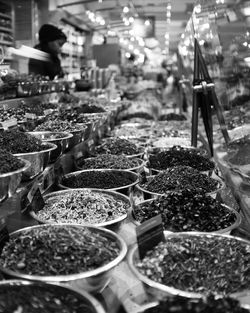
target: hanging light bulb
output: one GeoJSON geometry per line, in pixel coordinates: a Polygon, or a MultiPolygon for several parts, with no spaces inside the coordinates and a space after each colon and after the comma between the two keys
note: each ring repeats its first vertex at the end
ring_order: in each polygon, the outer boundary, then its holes
{"type": "Polygon", "coordinates": [[[123,9],[123,10],[124,13],[128,13],[129,11],[129,9],[126,5],[123,9]]]}

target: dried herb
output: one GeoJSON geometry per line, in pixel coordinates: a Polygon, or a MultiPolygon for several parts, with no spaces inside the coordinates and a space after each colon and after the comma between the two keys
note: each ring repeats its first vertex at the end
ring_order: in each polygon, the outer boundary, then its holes
{"type": "Polygon", "coordinates": [[[35,128],[35,131],[57,131],[61,132],[66,131],[73,131],[82,130],[83,128],[83,126],[82,125],[66,121],[56,120],[49,120],[39,125],[35,128]]]}
{"type": "Polygon", "coordinates": [[[214,168],[214,162],[213,162],[203,155],[202,151],[195,149],[190,148],[185,148],[178,146],[174,146],[166,150],[160,151],[156,153],[149,156],[149,167],[159,170],[164,170],[170,167],[175,166],[183,165],[184,166],[189,166],[196,169],[200,171],[205,171],[210,170],[214,168]]]}
{"type": "Polygon", "coordinates": [[[138,167],[142,164],[142,160],[137,158],[133,159],[129,159],[125,156],[121,155],[120,156],[104,154],[103,155],[99,155],[93,158],[86,158],[88,159],[83,158],[83,157],[76,160],[77,166],[83,169],[100,169],[104,168],[111,169],[130,169],[138,167]]]}
{"type": "Polygon", "coordinates": [[[95,153],[100,154],[106,154],[121,155],[119,154],[131,155],[138,154],[143,152],[143,149],[139,147],[132,142],[128,140],[121,138],[108,138],[110,139],[105,139],[105,141],[100,145],[95,148],[95,153]]]}
{"type": "Polygon", "coordinates": [[[249,263],[250,261],[250,244],[238,240],[233,237],[229,238],[221,236],[202,236],[188,235],[188,237],[182,236],[170,237],[166,237],[166,241],[160,243],[152,250],[148,251],[146,255],[142,261],[137,262],[136,266],[141,273],[154,281],[183,291],[200,293],[205,294],[213,293],[223,295],[234,293],[249,289],[250,279],[249,263]]]}
{"type": "Polygon", "coordinates": [[[218,181],[206,175],[201,173],[197,170],[193,168],[186,166],[174,166],[176,167],[171,167],[163,171],[156,175],[150,180],[141,187],[151,192],[162,194],[171,191],[178,191],[188,189],[194,190],[207,193],[215,191],[218,189],[218,181]]]}
{"type": "Polygon", "coordinates": [[[106,112],[105,109],[100,106],[93,104],[87,104],[85,103],[83,104],[77,109],[78,113],[99,113],[106,112]]]}
{"type": "Polygon", "coordinates": [[[18,170],[24,166],[24,162],[6,151],[1,149],[0,152],[0,174],[2,174],[18,170]]]}
{"type": "Polygon", "coordinates": [[[42,141],[34,136],[21,132],[17,130],[8,130],[4,131],[0,131],[0,149],[3,149],[13,154],[24,153],[36,152],[45,150],[50,147],[43,144],[42,145],[42,141]]]}
{"type": "Polygon", "coordinates": [[[157,215],[161,214],[164,229],[175,232],[182,231],[196,231],[209,232],[221,230],[231,226],[236,220],[236,215],[215,199],[202,193],[198,193],[191,190],[184,190],[177,193],[170,193],[166,196],[159,197],[149,202],[142,203],[134,208],[134,213],[135,219],[142,223],[147,220],[157,215]]]}
{"type": "Polygon", "coordinates": [[[163,120],[171,121],[169,120],[182,121],[187,120],[186,116],[182,114],[170,113],[166,114],[163,114],[159,116],[159,121],[165,121],[163,120]]]}
{"type": "Polygon", "coordinates": [[[107,189],[111,189],[119,187],[126,186],[131,184],[136,180],[129,173],[116,171],[112,172],[113,171],[93,171],[89,170],[91,171],[82,172],[75,175],[70,175],[62,179],[62,185],[72,188],[88,188],[107,189]]]}
{"type": "Polygon", "coordinates": [[[33,228],[25,230],[18,234],[11,236],[9,240],[4,247],[0,259],[0,263],[3,268],[24,274],[46,276],[67,275],[80,273],[96,269],[114,260],[119,255],[119,246],[113,239],[106,237],[90,229],[67,225],[56,225],[45,225],[47,226],[33,228]]]}
{"type": "Polygon", "coordinates": [[[174,313],[172,312],[179,313],[209,313],[213,312],[214,313],[249,313],[249,309],[242,308],[240,302],[237,300],[229,297],[225,297],[217,298],[213,295],[209,295],[209,296],[202,299],[187,299],[179,296],[175,296],[170,298],[162,299],[156,307],[144,310],[144,313],[174,313]]]}
{"type": "Polygon", "coordinates": [[[42,312],[51,313],[77,313],[81,312],[88,313],[94,313],[95,311],[93,307],[80,295],[68,289],[61,288],[47,284],[39,284],[37,283],[33,285],[6,285],[0,286],[0,312],[40,313],[42,312]]]}
{"type": "Polygon", "coordinates": [[[95,191],[86,190],[82,191],[70,191],[64,194],[60,193],[53,196],[53,195],[46,199],[44,208],[35,214],[42,220],[52,223],[71,223],[82,224],[86,223],[91,224],[98,224],[113,220],[126,214],[129,207],[129,203],[127,203],[120,197],[95,191]]]}

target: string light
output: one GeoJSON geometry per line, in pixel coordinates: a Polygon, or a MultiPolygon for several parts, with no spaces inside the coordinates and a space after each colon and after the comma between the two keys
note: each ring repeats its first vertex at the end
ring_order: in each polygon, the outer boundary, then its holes
{"type": "Polygon", "coordinates": [[[167,27],[165,35],[165,44],[166,54],[169,54],[169,41],[170,37],[169,35],[170,31],[169,29],[171,21],[171,0],[168,0],[168,2],[166,8],[166,25],[167,27]]]}

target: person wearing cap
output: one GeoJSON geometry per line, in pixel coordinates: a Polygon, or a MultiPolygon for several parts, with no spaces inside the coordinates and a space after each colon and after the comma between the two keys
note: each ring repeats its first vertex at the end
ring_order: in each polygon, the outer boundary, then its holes
{"type": "Polygon", "coordinates": [[[49,58],[45,61],[32,58],[30,58],[29,63],[29,74],[38,74],[42,76],[48,76],[52,81],[56,77],[63,77],[63,71],[61,66],[61,62],[58,56],[61,52],[61,48],[67,39],[65,34],[61,30],[55,26],[50,24],[44,24],[39,31],[39,44],[34,47],[34,48],[46,53],[47,53],[49,58]]]}

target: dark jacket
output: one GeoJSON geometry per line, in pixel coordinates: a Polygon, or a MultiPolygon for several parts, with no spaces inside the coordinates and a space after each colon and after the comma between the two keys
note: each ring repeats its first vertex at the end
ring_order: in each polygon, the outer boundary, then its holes
{"type": "Polygon", "coordinates": [[[35,59],[30,59],[29,62],[29,73],[32,74],[38,74],[43,76],[47,76],[52,80],[56,77],[54,76],[62,77],[64,76],[63,71],[61,66],[61,62],[57,55],[55,54],[51,51],[46,43],[41,44],[41,43],[37,45],[33,48],[40,50],[49,54],[50,56],[50,61],[43,61],[35,59]]]}

